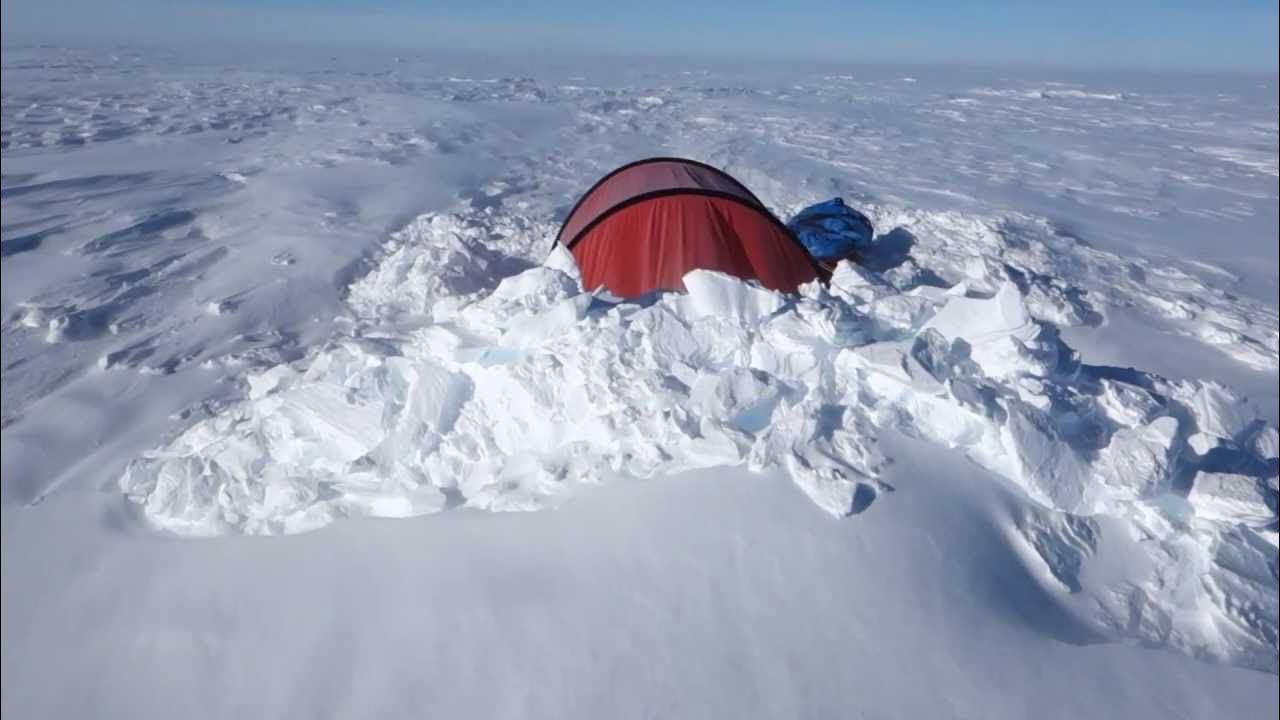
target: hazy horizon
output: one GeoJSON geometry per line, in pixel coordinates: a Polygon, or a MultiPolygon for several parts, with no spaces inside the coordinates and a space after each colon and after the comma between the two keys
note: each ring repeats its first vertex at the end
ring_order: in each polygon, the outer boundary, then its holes
{"type": "Polygon", "coordinates": [[[272,0],[251,6],[236,0],[161,3],[156,1],[12,0],[3,6],[4,42],[267,46],[343,50],[377,49],[504,56],[525,53],[659,58],[680,57],[711,61],[753,60],[795,62],[904,65],[1043,66],[1088,69],[1227,71],[1270,74],[1277,73],[1277,4],[1264,2],[1083,3],[1068,9],[1028,8],[1006,0],[957,9],[932,1],[904,9],[870,2],[851,6],[810,0],[774,10],[759,2],[682,4],[658,0],[639,10],[621,8],[604,15],[587,4],[566,0],[531,9],[503,2],[478,5],[456,2],[415,3],[390,0],[356,3],[345,0],[272,0]]]}

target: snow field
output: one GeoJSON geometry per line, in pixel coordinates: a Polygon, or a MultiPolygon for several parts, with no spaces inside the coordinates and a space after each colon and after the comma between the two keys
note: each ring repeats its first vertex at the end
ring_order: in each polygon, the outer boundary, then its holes
{"type": "Polygon", "coordinates": [[[868,68],[528,60],[5,45],[1,94],[3,539],[4,717],[601,717],[1270,717],[1276,715],[1277,223],[1275,78],[1007,68],[868,68]],[[782,217],[837,194],[871,216],[880,232],[876,250],[826,288],[787,298],[707,272],[687,277],[690,293],[626,303],[578,285],[571,262],[547,249],[574,198],[610,168],[645,155],[683,155],[716,164],[746,183],[782,217]]]}

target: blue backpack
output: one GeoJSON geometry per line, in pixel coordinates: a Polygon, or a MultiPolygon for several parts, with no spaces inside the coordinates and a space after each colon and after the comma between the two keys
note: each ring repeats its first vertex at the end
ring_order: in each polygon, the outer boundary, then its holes
{"type": "Polygon", "coordinates": [[[816,261],[833,263],[841,259],[852,257],[856,252],[869,247],[874,236],[874,227],[868,218],[860,212],[844,204],[842,198],[837,198],[807,207],[794,216],[787,225],[816,261]]]}

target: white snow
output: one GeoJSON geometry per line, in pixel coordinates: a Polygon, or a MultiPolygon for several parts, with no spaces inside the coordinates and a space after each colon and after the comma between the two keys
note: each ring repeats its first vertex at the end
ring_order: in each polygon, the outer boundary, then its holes
{"type": "MultiPolygon", "coordinates": [[[[600,483],[604,472],[642,478],[720,466],[784,472],[816,503],[834,516],[861,513],[883,489],[877,437],[888,428],[957,449],[1017,487],[1034,503],[1078,522],[1114,521],[1090,531],[1094,538],[1145,533],[1151,516],[1161,517],[1163,543],[1178,543],[1189,557],[1203,557],[1208,579],[1221,571],[1208,560],[1224,535],[1264,532],[1276,519],[1259,478],[1201,472],[1187,498],[1201,524],[1180,531],[1173,483],[1208,450],[1181,443],[1190,431],[1230,443],[1260,422],[1249,406],[1220,385],[1136,373],[1124,383],[1078,361],[1049,325],[1035,320],[1015,285],[1005,281],[990,299],[949,292],[902,295],[927,300],[910,329],[883,330],[870,313],[898,291],[886,289],[869,302],[837,298],[815,283],[792,299],[716,272],[694,271],[685,276],[686,294],[669,294],[643,305],[602,301],[583,290],[575,269],[558,250],[545,265],[528,268],[466,302],[440,284],[413,299],[435,322],[396,333],[378,324],[401,306],[402,274],[375,270],[353,288],[356,329],[296,368],[279,366],[249,379],[250,396],[132,463],[119,483],[153,526],[190,535],[273,534],[313,530],[338,518],[365,515],[404,517],[460,505],[490,510],[534,510],[559,504],[580,485],[600,483]]],[[[1192,633],[1201,622],[1228,623],[1236,605],[1275,597],[1275,578],[1250,576],[1232,594],[1187,594],[1183,585],[1148,587],[1143,612],[1168,614],[1159,634],[1132,624],[1128,609],[1100,601],[1088,620],[1100,632],[1274,671],[1275,603],[1258,617],[1260,635],[1234,638],[1192,633]]],[[[451,246],[467,267],[463,218],[420,220],[383,261],[404,268],[407,254],[433,256],[451,246]]],[[[1063,580],[1061,536],[1031,528],[1029,540],[1054,574],[1070,585],[1095,561],[1096,546],[1081,552],[1063,580]]],[[[1130,575],[1121,573],[1090,591],[1106,598],[1144,581],[1147,566],[1170,563],[1154,545],[1130,575]]],[[[1242,447],[1235,452],[1259,467],[1267,461],[1242,447]]],[[[839,279],[862,277],[843,267],[839,279]]]]}
{"type": "Polygon", "coordinates": [[[1195,508],[1197,516],[1219,520],[1229,523],[1256,526],[1264,526],[1275,519],[1275,498],[1277,490],[1274,478],[1266,479],[1227,473],[1200,472],[1197,476],[1189,498],[1195,508]]]}
{"type": "Polygon", "coordinates": [[[4,716],[840,716],[1166,716],[1274,717],[1278,692],[1277,491],[1275,81],[977,72],[776,68],[501,67],[501,61],[283,56],[192,60],[155,50],[119,52],[5,45],[3,95],[4,716]],[[865,258],[789,297],[711,271],[689,273],[685,292],[628,303],[582,286],[571,255],[549,243],[574,198],[613,165],[649,154],[685,154],[728,168],[782,215],[839,193],[873,218],[880,236],[865,258]]]}

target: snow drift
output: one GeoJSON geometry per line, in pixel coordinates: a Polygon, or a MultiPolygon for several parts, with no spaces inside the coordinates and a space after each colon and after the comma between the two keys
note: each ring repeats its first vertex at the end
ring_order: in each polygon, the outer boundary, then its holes
{"type": "MultiPolygon", "coordinates": [[[[1032,500],[1009,527],[1009,539],[1101,637],[1123,638],[1274,672],[1277,668],[1276,431],[1222,385],[1170,380],[1132,370],[1084,365],[1011,280],[984,294],[961,283],[942,289],[843,263],[828,288],[813,282],[791,297],[718,273],[696,270],[685,277],[688,294],[666,293],[629,303],[583,290],[571,256],[561,250],[489,287],[481,279],[498,259],[481,252],[486,232],[535,233],[547,228],[489,212],[488,229],[460,214],[423,217],[394,239],[380,265],[350,288],[351,330],[303,363],[279,365],[250,376],[245,401],[200,423],[130,465],[120,485],[154,527],[194,535],[300,533],[352,515],[411,516],[462,505],[498,511],[551,508],[608,473],[642,477],[721,465],[783,470],[820,508],[836,516],[862,512],[892,487],[880,482],[876,434],[888,427],[962,451],[1032,500]]],[[[1062,291],[1040,303],[1063,308],[1072,298],[1062,291]]]]}

